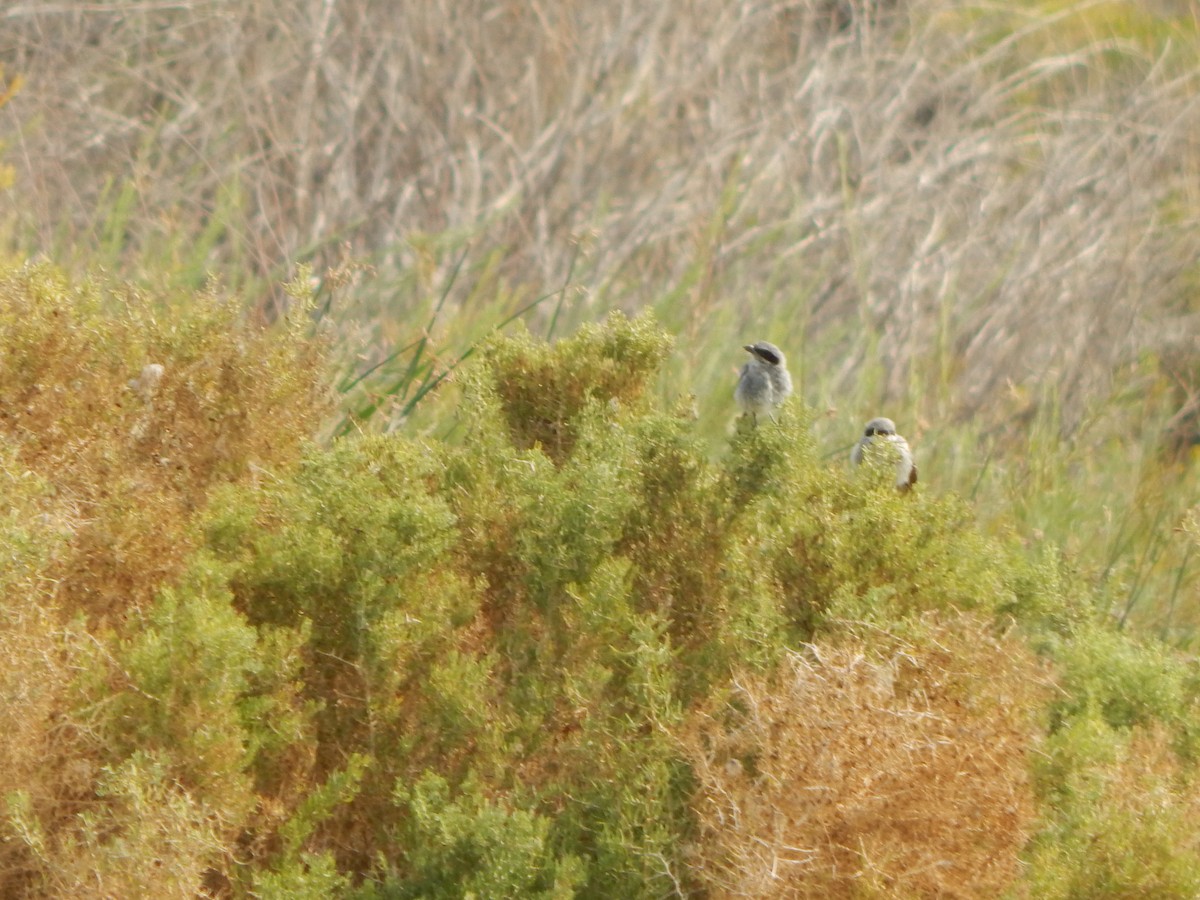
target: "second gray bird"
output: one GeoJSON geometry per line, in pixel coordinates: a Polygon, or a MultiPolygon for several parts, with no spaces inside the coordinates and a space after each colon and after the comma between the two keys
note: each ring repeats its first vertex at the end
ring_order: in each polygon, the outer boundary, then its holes
{"type": "Polygon", "coordinates": [[[908,442],[901,436],[896,433],[896,426],[892,420],[878,416],[867,423],[863,435],[852,450],[851,461],[856,466],[862,463],[864,458],[877,465],[895,465],[895,486],[902,491],[906,491],[917,482],[917,469],[908,442]]]}
{"type": "Polygon", "coordinates": [[[787,369],[784,355],[776,345],[764,340],[743,347],[752,357],[741,369],[735,393],[735,399],[739,408],[750,415],[756,425],[759,414],[765,414],[775,421],[773,411],[792,393],[792,379],[787,369]]]}

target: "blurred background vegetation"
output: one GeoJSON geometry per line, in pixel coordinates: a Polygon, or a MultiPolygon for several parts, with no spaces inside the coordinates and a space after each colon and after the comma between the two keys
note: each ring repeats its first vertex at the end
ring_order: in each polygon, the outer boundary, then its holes
{"type": "MultiPolygon", "coordinates": [[[[1200,441],[1200,177],[1200,20],[1193,2],[884,0],[665,0],[661,3],[336,0],[181,0],[171,3],[12,3],[0,12],[0,240],[8,262],[5,401],[23,412],[4,426],[23,449],[9,468],[55,472],[57,504],[35,541],[65,541],[53,563],[87,575],[61,581],[54,596],[95,623],[181,577],[197,552],[229,547],[192,526],[213,488],[300,459],[299,437],[389,433],[456,446],[474,433],[462,394],[486,339],[520,320],[534,337],[557,340],[618,311],[650,310],[674,342],[634,368],[658,406],[692,414],[696,456],[730,466],[734,379],[747,341],[767,338],[785,349],[807,417],[812,457],[839,467],[868,417],[886,413],[914,445],[928,497],[961,495],[985,536],[1019,544],[1035,568],[1063,554],[1072,586],[1104,620],[1190,655],[1200,620],[1195,448],[1200,441]],[[145,362],[171,361],[163,396],[137,421],[63,403],[89,365],[102,373],[95,397],[120,395],[145,362]],[[57,298],[71,298],[71,340],[39,317],[57,298]],[[93,492],[97,477],[133,498],[120,507],[93,492]],[[248,327],[271,322],[289,335],[279,346],[248,327]],[[56,273],[18,274],[25,260],[52,260],[56,273]],[[53,379],[29,361],[60,356],[53,379]]],[[[1110,772],[1129,765],[1128,746],[1149,748],[1142,784],[1175,777],[1160,748],[1191,746],[1167,727],[1115,748],[1095,737],[1091,716],[1121,716],[1082,704],[1047,781],[1066,792],[1067,755],[1110,772]]],[[[293,870],[339,882],[320,853],[300,861],[315,823],[363,778],[349,762],[277,859],[280,892],[293,870]]],[[[502,805],[458,806],[432,781],[396,802],[436,810],[408,827],[438,830],[453,817],[517,816],[502,805]]],[[[163,783],[149,761],[129,755],[93,763],[125,803],[163,783]]],[[[577,393],[600,372],[508,347],[488,359],[541,367],[577,393]]],[[[560,434],[567,412],[533,411],[505,433],[521,449],[560,434]]],[[[1063,801],[1064,843],[1039,845],[1043,886],[1053,883],[1054,854],[1096,823],[1063,801]]],[[[226,578],[255,625],[274,622],[269,590],[240,583],[226,578]]],[[[210,819],[183,805],[174,810],[203,855],[210,819]]],[[[536,875],[542,885],[582,883],[569,860],[536,875]]],[[[283,673],[302,638],[283,635],[269,649],[283,673]]],[[[256,691],[289,710],[287,677],[256,691]]],[[[68,683],[30,637],[26,655],[68,683]]],[[[516,829],[538,848],[540,822],[531,818],[516,829]]],[[[451,588],[428,588],[454,619],[451,588]]],[[[1182,731],[1179,699],[1160,717],[1182,731]]],[[[1113,790],[1101,777],[1070,796],[1113,790]]],[[[334,727],[296,713],[296,729],[334,727]]],[[[487,680],[464,661],[456,678],[487,680]]],[[[431,849],[426,871],[450,866],[431,849]]]]}
{"type": "Polygon", "coordinates": [[[768,338],[787,350],[804,399],[830,414],[815,425],[828,454],[840,455],[870,415],[888,413],[919,449],[930,485],[969,493],[986,519],[1015,520],[1032,541],[1048,535],[1079,553],[1119,617],[1132,616],[1179,641],[1196,627],[1195,565],[1178,527],[1195,498],[1189,457],[1200,430],[1196,318],[1200,144],[1196,17],[1192,3],[834,0],[523,4],[258,0],[250,4],[198,1],[167,4],[16,4],[4,10],[0,60],[26,84],[0,113],[12,184],[2,233],[11,252],[197,287],[213,276],[271,317],[288,301],[278,286],[307,262],[318,278],[318,314],[337,347],[341,417],[328,428],[444,433],[452,427],[454,392],[439,390],[482,336],[516,316],[549,338],[617,309],[652,308],[678,341],[658,388],[666,397],[694,394],[704,430],[719,447],[732,412],[729,386],[746,340],[768,338]]]}

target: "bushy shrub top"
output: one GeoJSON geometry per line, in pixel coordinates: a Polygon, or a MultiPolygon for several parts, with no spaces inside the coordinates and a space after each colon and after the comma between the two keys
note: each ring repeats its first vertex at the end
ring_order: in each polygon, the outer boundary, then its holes
{"type": "Polygon", "coordinates": [[[319,348],[285,324],[267,330],[242,321],[211,292],[188,298],[152,297],[31,266],[0,278],[0,521],[5,549],[0,645],[12,663],[0,683],[10,726],[0,738],[4,804],[0,883],[6,895],[369,897],[994,896],[1038,885],[1044,896],[1119,896],[1131,885],[1180,897],[1194,888],[1194,672],[1174,655],[1131,642],[1096,617],[1060,558],[980,533],[965,502],[920,485],[910,495],[822,462],[800,402],[782,408],[779,424],[734,427],[725,452],[712,457],[685,402],[663,408],[648,386],[671,343],[650,320],[614,317],[550,348],[523,334],[492,340],[463,382],[460,443],[379,436],[310,444],[322,402],[319,348]],[[1160,825],[1128,827],[1150,808],[1166,809],[1160,825]]]}

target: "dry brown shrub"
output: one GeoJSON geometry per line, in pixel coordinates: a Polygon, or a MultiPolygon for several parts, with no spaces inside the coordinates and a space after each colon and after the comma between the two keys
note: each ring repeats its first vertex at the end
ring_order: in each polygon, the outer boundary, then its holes
{"type": "MultiPolygon", "coordinates": [[[[196,891],[213,861],[223,852],[219,822],[197,801],[152,765],[135,758],[118,768],[105,771],[100,777],[106,796],[102,804],[91,802],[70,829],[49,831],[19,811],[5,824],[20,833],[40,865],[21,882],[9,872],[0,872],[0,887],[6,897],[47,898],[85,897],[109,900],[149,897],[177,898],[213,895],[196,891]]],[[[10,838],[8,844],[21,846],[10,838]]]]}
{"type": "Polygon", "coordinates": [[[9,447],[0,457],[0,533],[4,550],[0,573],[0,692],[4,726],[0,730],[0,896],[31,896],[43,868],[37,857],[37,845],[46,846],[42,826],[47,820],[56,823],[92,805],[93,785],[100,763],[95,742],[80,723],[71,721],[72,682],[86,663],[90,642],[78,627],[62,625],[52,602],[55,585],[43,568],[62,547],[64,536],[56,530],[54,519],[41,511],[47,497],[47,484],[24,470],[9,447]]]}
{"type": "Polygon", "coordinates": [[[115,763],[102,723],[112,696],[126,687],[101,620],[119,630],[127,606],[147,601],[181,566],[194,545],[193,522],[213,486],[255,478],[259,469],[279,469],[296,457],[325,407],[320,346],[292,328],[261,329],[214,292],[149,295],[100,279],[72,281],[50,266],[0,267],[0,535],[5,552],[0,571],[0,707],[6,712],[0,742],[0,896],[181,896],[193,890],[218,849],[222,811],[188,794],[164,764],[148,756],[115,763]],[[161,378],[142,374],[150,363],[162,366],[161,378]]]}
{"type": "MultiPolygon", "coordinates": [[[[64,716],[69,704],[68,693],[73,666],[68,643],[53,618],[34,603],[6,594],[4,615],[0,618],[0,657],[6,662],[0,670],[0,708],[4,709],[5,725],[0,731],[0,798],[4,798],[3,813],[8,813],[16,791],[23,792],[30,812],[40,817],[50,807],[73,812],[90,790],[95,771],[94,756],[81,755],[77,731],[67,725],[64,716]]],[[[36,879],[38,867],[31,858],[28,846],[3,827],[0,832],[0,895],[23,895],[25,885],[36,879]]]]}
{"type": "Polygon", "coordinates": [[[70,536],[67,546],[53,561],[58,595],[69,607],[100,616],[147,598],[189,552],[188,523],[214,485],[251,477],[258,466],[266,468],[294,460],[325,409],[320,345],[279,329],[267,330],[244,320],[233,303],[210,292],[180,297],[152,296],[101,281],[72,283],[45,265],[0,272],[0,434],[23,466],[52,486],[41,511],[58,533],[70,536]],[[142,375],[148,363],[163,367],[158,379],[142,375]]]}
{"type": "Polygon", "coordinates": [[[1037,663],[1016,640],[996,636],[978,621],[962,620],[935,628],[918,643],[888,639],[886,651],[856,640],[815,646],[790,654],[776,673],[736,677],[728,700],[695,715],[684,740],[701,785],[693,803],[702,828],[694,849],[694,870],[718,897],[999,896],[1018,877],[1018,855],[1030,833],[1036,811],[1026,762],[1037,733],[1033,713],[1042,692],[1037,663]]]}

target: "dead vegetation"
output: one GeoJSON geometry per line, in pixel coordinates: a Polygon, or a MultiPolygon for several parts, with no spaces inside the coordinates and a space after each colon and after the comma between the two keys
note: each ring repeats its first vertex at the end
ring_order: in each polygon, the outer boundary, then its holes
{"type": "Polygon", "coordinates": [[[1040,734],[1035,711],[1046,697],[1047,675],[1018,641],[996,638],[977,623],[965,620],[933,629],[924,642],[895,641],[888,650],[853,640],[813,645],[790,655],[775,674],[737,676],[725,702],[696,715],[686,743],[701,785],[695,802],[702,833],[694,849],[698,869],[715,896],[760,898],[898,896],[985,898],[1001,896],[1019,882],[1021,851],[1034,830],[1036,805],[1028,769],[1040,734]]]}
{"type": "Polygon", "coordinates": [[[312,433],[327,403],[319,342],[278,340],[276,333],[245,322],[237,306],[214,291],[185,299],[148,293],[96,279],[75,285],[48,265],[0,271],[0,320],[6,351],[0,362],[0,432],[17,466],[49,485],[42,507],[47,532],[63,541],[55,560],[57,594],[68,610],[98,617],[144,603],[195,547],[185,525],[215,485],[251,478],[255,467],[272,466],[296,458],[298,441],[312,433]]]}
{"type": "MultiPolygon", "coordinates": [[[[416,270],[427,288],[452,266],[459,242],[503,250],[502,276],[539,292],[571,279],[604,305],[641,306],[673,290],[684,344],[703,343],[714,313],[734,323],[773,321],[803,337],[810,365],[837,395],[869,386],[876,400],[895,399],[922,383],[926,413],[1020,417],[1025,407],[1006,402],[1006,385],[1052,385],[1070,428],[1083,400],[1106,395],[1118,366],[1178,346],[1195,323],[1197,116],[1194,23],[1184,15],[1132,3],[1025,4],[1020,9],[945,0],[737,2],[499,4],[494,2],[185,2],[116,9],[94,4],[18,4],[4,11],[0,56],[28,85],[2,113],[23,198],[18,215],[26,244],[54,247],[63,235],[97,237],[115,266],[147,252],[186,257],[238,280],[303,256],[327,261],[345,243],[389,271],[416,270]]],[[[575,321],[591,319],[591,301],[573,308],[575,321]]]]}

